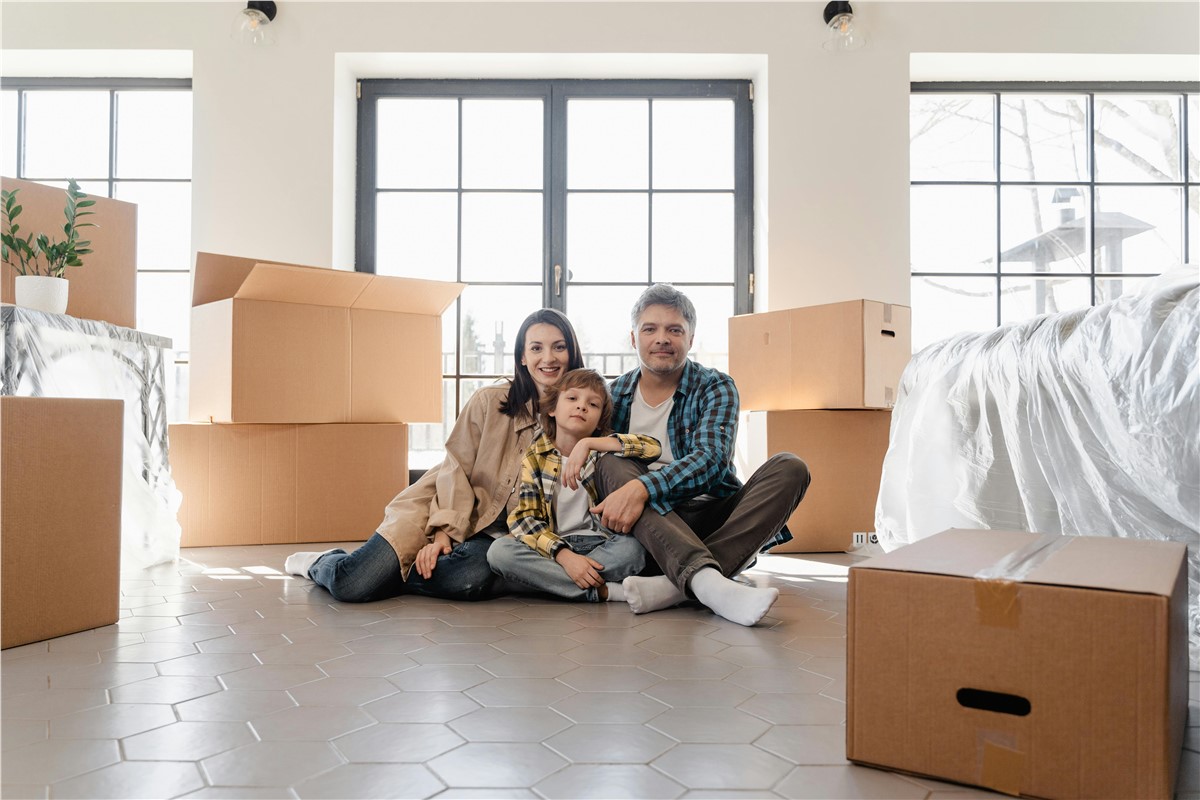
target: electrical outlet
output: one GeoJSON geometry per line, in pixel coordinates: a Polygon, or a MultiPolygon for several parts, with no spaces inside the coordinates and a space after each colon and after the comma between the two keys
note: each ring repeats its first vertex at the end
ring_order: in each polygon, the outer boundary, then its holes
{"type": "MultiPolygon", "coordinates": [[[[866,546],[868,539],[868,534],[864,532],[854,532],[852,535],[852,546],[857,547],[866,546]]],[[[870,535],[874,538],[874,533],[870,535]]]]}

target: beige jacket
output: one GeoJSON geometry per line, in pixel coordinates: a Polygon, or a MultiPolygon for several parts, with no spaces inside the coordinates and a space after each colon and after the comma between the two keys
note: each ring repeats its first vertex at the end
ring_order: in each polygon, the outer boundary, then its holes
{"type": "Polygon", "coordinates": [[[483,529],[498,517],[505,518],[516,502],[516,487],[524,454],[533,440],[536,424],[532,417],[512,418],[501,413],[500,406],[509,393],[506,383],[482,388],[473,395],[461,413],[446,443],[446,456],[442,463],[426,472],[421,479],[403,491],[386,507],[384,520],[377,531],[393,546],[399,559],[403,577],[407,578],[419,550],[431,541],[436,530],[442,529],[456,542],[461,542],[483,529]]]}

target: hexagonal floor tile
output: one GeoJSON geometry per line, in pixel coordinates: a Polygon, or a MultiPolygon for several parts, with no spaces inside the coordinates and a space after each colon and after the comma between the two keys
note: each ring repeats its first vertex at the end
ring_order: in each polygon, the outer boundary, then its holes
{"type": "Polygon", "coordinates": [[[398,693],[362,706],[362,710],[380,722],[443,723],[479,709],[479,705],[460,692],[409,692],[398,693]]]}
{"type": "Polygon", "coordinates": [[[202,760],[201,766],[213,785],[237,787],[256,786],[287,786],[299,782],[344,763],[328,742],[257,742],[202,760]]]}
{"type": "Polygon", "coordinates": [[[176,722],[175,714],[169,705],[155,704],[109,704],[50,720],[50,737],[68,739],[119,739],[176,722]]]}
{"type": "Polygon", "coordinates": [[[801,799],[846,798],[861,798],[865,800],[917,800],[927,796],[928,790],[897,775],[881,770],[855,766],[802,766],[794,769],[775,788],[784,797],[801,799]]]}
{"type": "Polygon", "coordinates": [[[655,654],[634,644],[586,643],[565,652],[561,655],[579,665],[592,666],[638,666],[656,658],[655,654]]]}
{"type": "Polygon", "coordinates": [[[254,735],[245,722],[177,722],[150,731],[126,738],[122,743],[126,758],[139,761],[197,761],[255,741],[254,735]]]}
{"type": "Polygon", "coordinates": [[[846,763],[846,728],[841,725],[775,725],[755,742],[755,746],[800,765],[842,765],[846,763]]]}
{"type": "Polygon", "coordinates": [[[553,678],[578,667],[578,664],[557,655],[556,654],[506,654],[483,663],[483,668],[497,677],[553,678]]]}
{"type": "Polygon", "coordinates": [[[320,669],[312,665],[262,665],[227,673],[221,676],[220,680],[227,689],[259,690],[284,690],[327,677],[320,669]]]}
{"type": "Polygon", "coordinates": [[[695,788],[724,789],[769,789],[789,772],[791,765],[786,761],[749,745],[733,744],[680,744],[653,762],[653,766],[679,782],[695,788]]]}
{"type": "Polygon", "coordinates": [[[573,693],[573,689],[555,680],[532,678],[496,678],[468,689],[465,693],[483,706],[540,706],[552,703],[573,693]]]}
{"type": "Polygon", "coordinates": [[[644,690],[663,680],[659,677],[639,668],[630,666],[584,666],[558,676],[557,680],[579,691],[635,691],[644,690]]]}
{"type": "Polygon", "coordinates": [[[709,656],[681,655],[663,655],[641,664],[641,668],[665,679],[684,680],[719,680],[739,669],[737,665],[709,656]]]}
{"type": "Polygon", "coordinates": [[[753,696],[754,692],[744,687],[731,684],[726,681],[667,680],[645,689],[644,693],[672,707],[694,706],[727,707],[737,706],[753,696]]]}
{"type": "Polygon", "coordinates": [[[731,674],[726,680],[754,691],[772,693],[780,692],[819,693],[833,682],[829,678],[809,672],[801,668],[768,668],[748,667],[731,674]]]}
{"type": "Polygon", "coordinates": [[[388,680],[403,691],[461,691],[492,679],[492,675],[476,665],[424,665],[389,676],[388,680]]]}
{"type": "Polygon", "coordinates": [[[535,635],[514,635],[500,639],[491,643],[493,647],[507,654],[557,654],[578,646],[575,641],[559,636],[535,635]]]}
{"type": "Polygon", "coordinates": [[[183,675],[216,676],[226,673],[257,666],[260,662],[250,653],[222,653],[220,654],[199,654],[186,656],[159,663],[157,669],[161,675],[183,675]]]}
{"type": "Polygon", "coordinates": [[[280,690],[242,690],[233,689],[178,704],[175,708],[182,721],[245,721],[296,705],[287,692],[280,690]]]}
{"type": "Polygon", "coordinates": [[[445,788],[424,766],[410,764],[346,764],[295,785],[295,791],[303,800],[325,798],[332,800],[382,800],[388,798],[427,798],[436,795],[445,788]]]}
{"type": "Polygon", "coordinates": [[[439,664],[460,665],[480,664],[494,658],[500,657],[503,653],[487,644],[481,643],[452,643],[448,644],[432,644],[428,647],[408,653],[408,657],[423,665],[439,664]]]}
{"type": "Polygon", "coordinates": [[[334,742],[338,749],[350,762],[370,763],[390,762],[413,763],[424,763],[463,744],[464,740],[446,726],[437,724],[379,723],[370,727],[338,737],[334,742]]]}
{"type": "Polygon", "coordinates": [[[479,709],[449,722],[448,726],[468,741],[485,742],[540,742],[571,726],[571,721],[562,715],[547,708],[496,707],[479,709]]]}
{"type": "Polygon", "coordinates": [[[289,692],[299,705],[359,706],[395,693],[397,689],[395,685],[382,678],[330,677],[307,683],[291,688],[289,692]]]}
{"type": "Polygon", "coordinates": [[[684,787],[651,768],[641,764],[577,764],[567,768],[538,783],[536,788],[545,796],[565,800],[575,800],[616,798],[677,798],[684,794],[684,787]]]}
{"type": "Polygon", "coordinates": [[[676,745],[676,741],[644,726],[631,724],[608,724],[600,725],[578,724],[546,740],[546,745],[574,763],[622,763],[647,764],[676,745]]]}
{"type": "Polygon", "coordinates": [[[91,740],[49,739],[4,752],[4,784],[48,784],[98,769],[121,760],[117,742],[111,739],[91,740]]]}
{"type": "Polygon", "coordinates": [[[332,677],[385,677],[417,666],[417,662],[404,655],[383,653],[375,654],[366,654],[358,653],[320,662],[320,669],[332,677]]]}
{"type": "Polygon", "coordinates": [[[50,674],[49,683],[51,688],[111,688],[153,678],[159,675],[154,665],[141,663],[103,663],[50,674]]]}
{"type": "Polygon", "coordinates": [[[769,723],[736,709],[705,707],[683,707],[669,710],[650,721],[647,725],[681,742],[692,743],[752,743],[771,727],[769,723]]]}
{"type": "Polygon", "coordinates": [[[222,687],[215,678],[206,676],[160,676],[115,687],[109,691],[112,703],[157,703],[174,704],[220,691],[222,687]]]}
{"type": "Polygon", "coordinates": [[[118,800],[149,799],[171,797],[203,788],[205,784],[195,763],[166,761],[154,762],[125,761],[80,776],[56,783],[51,788],[52,796],[58,798],[114,798],[118,800]]]}
{"type": "Polygon", "coordinates": [[[104,705],[108,702],[104,689],[42,689],[27,693],[5,696],[3,705],[4,717],[47,720],[104,705]]]}
{"type": "Polygon", "coordinates": [[[352,707],[333,707],[316,706],[287,708],[265,716],[255,718],[249,722],[260,739],[266,741],[325,741],[376,724],[376,720],[360,708],[352,707]]]}
{"type": "Polygon", "coordinates": [[[690,655],[697,656],[710,655],[725,650],[728,646],[711,638],[680,635],[653,636],[638,643],[639,647],[661,655],[690,655]]]}
{"type": "Polygon", "coordinates": [[[577,723],[644,723],[669,709],[668,705],[638,692],[580,692],[552,704],[553,708],[577,723]]]}
{"type": "Polygon", "coordinates": [[[754,696],[739,705],[738,708],[777,725],[787,724],[804,725],[838,725],[844,722],[846,714],[846,703],[819,695],[784,693],[762,693],[754,696]]]}
{"type": "Polygon", "coordinates": [[[469,743],[456,750],[433,759],[428,765],[439,778],[450,787],[483,788],[525,787],[533,785],[567,765],[566,761],[540,744],[516,743],[469,743]]]}

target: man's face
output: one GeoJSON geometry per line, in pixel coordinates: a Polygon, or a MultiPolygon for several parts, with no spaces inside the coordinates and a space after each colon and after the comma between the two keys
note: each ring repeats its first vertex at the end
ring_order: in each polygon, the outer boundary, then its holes
{"type": "Polygon", "coordinates": [[[693,341],[694,332],[690,330],[682,314],[674,307],[662,305],[650,305],[641,314],[637,327],[631,334],[631,342],[637,350],[642,368],[659,375],[669,375],[682,369],[693,341]]]}

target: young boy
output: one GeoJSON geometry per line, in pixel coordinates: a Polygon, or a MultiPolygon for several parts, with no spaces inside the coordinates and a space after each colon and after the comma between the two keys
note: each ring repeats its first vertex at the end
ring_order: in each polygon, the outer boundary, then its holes
{"type": "Polygon", "coordinates": [[[542,432],[523,457],[518,503],[507,519],[511,535],[497,539],[487,553],[490,567],[508,581],[571,600],[595,602],[625,601],[621,580],[642,570],[646,551],[633,536],[616,534],[603,528],[590,511],[597,497],[593,481],[595,464],[601,452],[645,460],[655,460],[662,450],[656,438],[638,434],[610,434],[613,404],[605,380],[592,369],[579,369],[568,372],[557,386],[547,390],[543,403],[542,432]]]}

